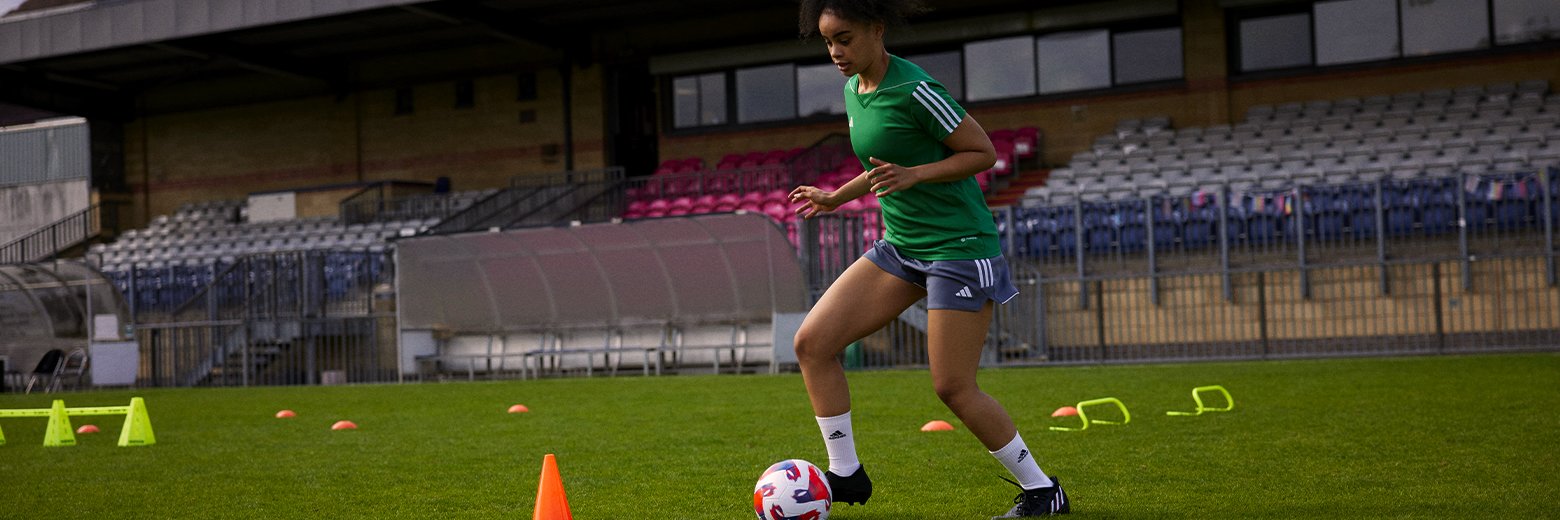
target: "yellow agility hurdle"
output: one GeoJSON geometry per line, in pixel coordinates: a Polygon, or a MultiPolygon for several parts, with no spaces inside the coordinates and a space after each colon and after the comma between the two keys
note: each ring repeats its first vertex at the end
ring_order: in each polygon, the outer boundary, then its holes
{"type": "MultiPolygon", "coordinates": [[[[42,446],[49,447],[72,446],[76,444],[75,435],[69,419],[70,416],[115,415],[125,414],[126,418],[118,443],[119,447],[154,445],[155,439],[143,399],[135,396],[127,406],[66,408],[63,400],[54,400],[50,408],[36,409],[20,409],[0,410],[0,419],[7,418],[46,417],[49,421],[42,446]]],[[[0,446],[5,444],[3,430],[0,430],[0,446]]]]}

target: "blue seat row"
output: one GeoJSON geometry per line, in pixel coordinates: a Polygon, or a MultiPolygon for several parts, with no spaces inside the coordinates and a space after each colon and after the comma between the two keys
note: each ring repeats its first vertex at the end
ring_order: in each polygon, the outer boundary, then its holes
{"type": "MultiPolygon", "coordinates": [[[[1180,197],[1158,197],[1110,202],[1082,202],[1071,205],[1015,208],[1013,216],[1013,243],[1006,244],[1009,252],[1031,257],[1074,256],[1080,247],[1088,254],[1143,252],[1151,241],[1157,250],[1209,248],[1218,244],[1221,214],[1225,216],[1224,231],[1232,246],[1257,247],[1295,241],[1302,236],[1309,241],[1374,240],[1383,227],[1387,237],[1435,236],[1458,232],[1463,221],[1471,232],[1512,231],[1543,226],[1545,193],[1540,175],[1531,173],[1496,176],[1465,176],[1384,181],[1362,184],[1323,184],[1276,191],[1233,194],[1203,193],[1180,197]]],[[[1560,223],[1560,196],[1549,195],[1550,216],[1560,223]]],[[[1560,175],[1550,175],[1549,194],[1560,194],[1560,175]]],[[[1005,222],[999,222],[1004,236],[1008,236],[1005,222]]]]}

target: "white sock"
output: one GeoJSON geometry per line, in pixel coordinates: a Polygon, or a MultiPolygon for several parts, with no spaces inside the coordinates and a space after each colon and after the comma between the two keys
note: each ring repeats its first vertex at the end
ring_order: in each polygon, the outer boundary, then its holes
{"type": "Polygon", "coordinates": [[[829,471],[839,476],[850,476],[861,466],[856,453],[850,411],[841,415],[832,417],[816,417],[821,432],[825,443],[829,459],[829,471]]]}
{"type": "Polygon", "coordinates": [[[1052,481],[1041,470],[1019,434],[1015,433],[1015,437],[1004,447],[996,451],[990,453],[1002,463],[1017,479],[1022,487],[1029,490],[1052,486],[1052,481]]]}

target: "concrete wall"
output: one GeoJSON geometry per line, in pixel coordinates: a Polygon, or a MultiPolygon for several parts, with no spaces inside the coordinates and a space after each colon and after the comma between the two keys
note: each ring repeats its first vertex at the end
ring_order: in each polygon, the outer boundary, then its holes
{"type": "MultiPolygon", "coordinates": [[[[146,117],[125,125],[126,175],[139,219],[170,213],[183,203],[214,199],[237,199],[253,192],[380,180],[432,181],[447,175],[457,191],[503,186],[511,176],[557,171],[565,169],[561,74],[553,69],[537,71],[538,100],[516,101],[517,77],[513,74],[474,77],[475,107],[454,108],[454,81],[413,85],[414,112],[395,116],[395,89],[359,91],[342,97],[319,97],[146,117]],[[531,112],[535,121],[521,123],[521,112],[531,112]]],[[[576,70],[573,75],[574,154],[576,170],[603,167],[603,107],[600,67],[576,70]]]]}
{"type": "Polygon", "coordinates": [[[91,204],[88,181],[83,180],[17,185],[0,187],[0,244],[7,243],[70,215],[87,209],[91,204]]]}

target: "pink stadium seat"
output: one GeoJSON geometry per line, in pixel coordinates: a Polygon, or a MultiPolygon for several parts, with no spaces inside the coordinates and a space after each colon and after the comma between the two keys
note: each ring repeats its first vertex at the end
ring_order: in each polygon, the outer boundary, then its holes
{"type": "Polygon", "coordinates": [[[1015,154],[1019,158],[1024,159],[1033,158],[1038,151],[1039,143],[1039,129],[1035,127],[1024,127],[1017,130],[1013,141],[1015,154]]]}
{"type": "Polygon", "coordinates": [[[690,214],[704,214],[712,212],[716,206],[717,200],[714,195],[707,194],[699,197],[694,200],[690,209],[690,214]]]}
{"type": "Polygon", "coordinates": [[[1006,176],[1015,173],[1014,154],[1014,145],[1012,141],[1008,140],[994,140],[993,144],[996,151],[996,163],[992,166],[991,171],[994,175],[1001,176],[1006,176]]]}
{"type": "Polygon", "coordinates": [[[735,172],[723,171],[718,171],[707,174],[704,178],[704,189],[709,192],[716,193],[722,193],[735,190],[737,178],[735,172]]]}
{"type": "Polygon", "coordinates": [[[693,203],[690,197],[683,196],[672,200],[668,205],[667,216],[678,216],[687,215],[691,210],[693,203]]]}
{"type": "Polygon", "coordinates": [[[754,191],[748,191],[741,196],[742,205],[746,205],[750,203],[756,206],[761,205],[764,200],[766,195],[764,192],[754,191]]]}
{"type": "Polygon", "coordinates": [[[656,199],[650,202],[644,216],[648,218],[656,218],[665,216],[669,208],[669,202],[665,199],[656,199]]]}
{"type": "Polygon", "coordinates": [[[1001,129],[993,131],[989,135],[990,139],[994,141],[999,140],[1006,140],[1010,141],[1014,139],[1015,131],[1011,129],[1001,129]]]}
{"type": "Polygon", "coordinates": [[[742,199],[733,193],[726,193],[717,198],[713,211],[718,212],[730,212],[736,210],[742,202],[742,199]]]}
{"type": "Polygon", "coordinates": [[[784,163],[788,157],[786,150],[773,150],[766,153],[761,161],[761,165],[779,165],[784,163]]]}

